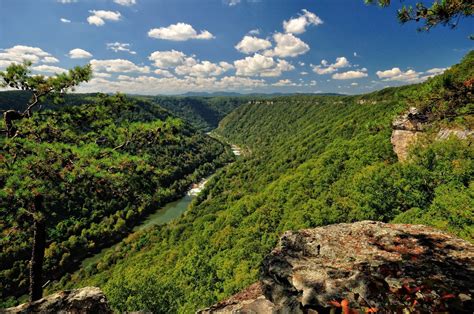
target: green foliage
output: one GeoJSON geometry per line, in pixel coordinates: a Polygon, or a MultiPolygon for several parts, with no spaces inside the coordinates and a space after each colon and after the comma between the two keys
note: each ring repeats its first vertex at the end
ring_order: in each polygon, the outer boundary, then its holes
{"type": "MultiPolygon", "coordinates": [[[[427,6],[422,2],[417,2],[415,6],[404,6],[398,10],[398,18],[401,23],[405,23],[411,21],[419,22],[420,20],[424,20],[424,25],[418,29],[421,31],[427,31],[439,24],[453,28],[457,26],[461,17],[472,17],[474,10],[474,6],[471,0],[434,0],[431,6],[427,6]]],[[[392,1],[390,0],[365,0],[365,3],[370,4],[376,3],[382,7],[386,7],[390,5],[392,1]]]]}
{"type": "Polygon", "coordinates": [[[40,75],[32,75],[30,68],[32,64],[30,61],[26,61],[22,64],[16,64],[14,63],[7,67],[5,71],[0,72],[0,87],[7,87],[22,90],[26,90],[32,92],[32,97],[25,111],[29,116],[31,108],[46,97],[51,97],[56,103],[61,101],[61,96],[66,92],[70,90],[74,90],[74,87],[78,85],[82,82],[88,82],[92,77],[92,69],[90,65],[87,65],[82,67],[78,66],[70,70],[66,73],[57,74],[53,76],[47,77],[40,75]]]}
{"type": "Polygon", "coordinates": [[[215,97],[205,97],[161,96],[138,96],[139,99],[143,99],[155,103],[164,108],[165,108],[175,115],[187,121],[197,129],[207,132],[217,127],[220,120],[237,107],[249,101],[250,97],[225,97],[221,96],[215,97]]]}
{"type": "MultiPolygon", "coordinates": [[[[254,103],[242,105],[223,119],[215,134],[247,149],[250,153],[218,172],[183,217],[171,224],[136,233],[107,255],[95,266],[82,270],[53,286],[52,290],[97,284],[104,289],[113,307],[120,311],[148,309],[188,313],[221,300],[258,280],[260,263],[284,231],[368,219],[409,223],[421,223],[433,226],[473,241],[474,155],[472,140],[451,139],[433,142],[434,135],[430,131],[414,150],[408,163],[399,163],[390,143],[393,118],[412,105],[409,100],[418,95],[422,106],[425,93],[442,94],[445,90],[437,82],[454,73],[461,81],[472,76],[472,69],[467,64],[472,57],[472,53],[459,65],[455,66],[444,75],[419,85],[387,89],[367,95],[350,97],[298,96],[274,98],[272,103],[254,103]]],[[[454,120],[464,127],[467,120],[454,120]]],[[[431,123],[446,123],[432,119],[431,123]]]]}
{"type": "Polygon", "coordinates": [[[16,126],[22,130],[21,136],[13,138],[0,138],[0,232],[0,290],[3,298],[13,295],[18,296],[25,292],[28,285],[27,268],[31,250],[31,219],[27,214],[31,209],[33,197],[38,193],[44,196],[45,214],[48,224],[48,241],[45,256],[46,279],[55,279],[74,269],[83,258],[117,241],[130,232],[141,219],[164,204],[182,195],[189,185],[229,160],[231,153],[220,143],[196,131],[180,119],[174,117],[160,107],[143,102],[139,104],[121,94],[113,96],[99,95],[91,103],[36,113],[29,119],[21,119],[16,126]]]}

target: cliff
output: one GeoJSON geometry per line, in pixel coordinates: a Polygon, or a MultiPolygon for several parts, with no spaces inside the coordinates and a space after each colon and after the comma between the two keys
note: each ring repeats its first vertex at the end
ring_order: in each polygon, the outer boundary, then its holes
{"type": "Polygon", "coordinates": [[[63,291],[43,298],[32,303],[27,303],[14,307],[1,310],[0,308],[0,313],[69,313],[74,314],[79,313],[84,314],[88,313],[95,314],[104,314],[113,313],[109,307],[105,296],[99,288],[95,287],[84,287],[86,288],[68,291],[63,291]]]}
{"type": "Polygon", "coordinates": [[[294,232],[287,232],[281,237],[278,245],[263,261],[261,281],[234,296],[198,313],[277,313],[325,313],[335,308],[343,308],[345,313],[388,312],[406,311],[415,312],[431,312],[470,313],[474,311],[473,295],[474,291],[474,246],[468,242],[428,227],[419,225],[387,224],[379,222],[364,221],[350,224],[340,224],[294,232]]]}

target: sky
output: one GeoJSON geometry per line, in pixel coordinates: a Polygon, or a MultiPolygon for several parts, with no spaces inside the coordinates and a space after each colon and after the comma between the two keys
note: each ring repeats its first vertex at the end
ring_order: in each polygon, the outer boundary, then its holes
{"type": "Polygon", "coordinates": [[[179,94],[189,92],[215,92],[268,93],[279,92],[360,94],[384,88],[420,82],[443,71],[460,60],[474,45],[468,37],[474,30],[473,19],[464,19],[455,30],[440,26],[427,32],[417,32],[417,23],[400,24],[396,18],[397,0],[389,9],[365,5],[363,0],[0,0],[0,71],[13,62],[33,61],[33,74],[53,75],[77,65],[91,64],[94,71],[94,79],[78,88],[78,92],[120,92],[136,94],[179,94]]]}

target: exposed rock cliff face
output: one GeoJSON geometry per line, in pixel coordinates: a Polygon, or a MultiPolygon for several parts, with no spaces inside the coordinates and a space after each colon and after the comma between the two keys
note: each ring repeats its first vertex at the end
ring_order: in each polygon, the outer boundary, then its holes
{"type": "Polygon", "coordinates": [[[397,155],[399,160],[403,162],[407,158],[410,145],[412,145],[416,139],[420,132],[422,132],[425,126],[427,120],[426,116],[420,114],[416,108],[412,107],[406,113],[398,117],[393,121],[392,126],[393,129],[391,138],[391,142],[393,146],[394,151],[397,155]]]}
{"type": "Polygon", "coordinates": [[[0,313],[70,313],[74,314],[79,313],[104,314],[113,313],[109,307],[105,296],[99,288],[95,287],[87,287],[80,289],[60,292],[46,297],[32,303],[27,303],[14,307],[3,310],[0,309],[0,313]]]}
{"type": "MultiPolygon", "coordinates": [[[[426,115],[420,113],[417,108],[411,107],[408,111],[395,119],[392,123],[392,132],[391,141],[394,150],[399,160],[403,162],[407,159],[410,147],[423,132],[429,127],[428,118],[426,115]]],[[[443,140],[447,139],[452,135],[461,139],[466,139],[470,137],[474,137],[474,131],[465,129],[455,129],[441,128],[437,134],[436,140],[443,140]]]]}
{"type": "Polygon", "coordinates": [[[474,309],[473,297],[474,291],[474,246],[468,242],[431,228],[419,225],[387,224],[377,222],[366,221],[350,224],[341,224],[293,232],[287,232],[282,236],[278,245],[266,258],[263,264],[261,281],[229,299],[201,312],[202,313],[326,313],[332,308],[340,307],[362,313],[377,311],[381,313],[403,311],[432,313],[438,311],[457,313],[473,313],[474,309]]]}

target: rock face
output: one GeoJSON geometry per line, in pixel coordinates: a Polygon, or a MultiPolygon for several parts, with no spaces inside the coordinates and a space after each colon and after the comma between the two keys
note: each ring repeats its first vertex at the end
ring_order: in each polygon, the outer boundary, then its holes
{"type": "MultiPolygon", "coordinates": [[[[392,123],[392,132],[391,141],[394,151],[401,162],[405,161],[407,159],[410,146],[415,142],[419,135],[425,131],[429,125],[427,116],[419,112],[417,108],[411,107],[408,111],[395,119],[392,123]]],[[[466,139],[474,137],[474,131],[467,129],[457,129],[441,128],[436,136],[436,140],[445,140],[452,136],[458,137],[460,139],[466,139]]]]}
{"type": "Polygon", "coordinates": [[[393,146],[394,151],[397,155],[399,160],[403,162],[407,158],[410,145],[412,145],[416,139],[420,132],[422,132],[425,126],[427,119],[425,115],[420,114],[416,107],[411,107],[406,113],[398,117],[393,121],[392,126],[393,129],[391,138],[391,142],[393,146]]]}
{"type": "Polygon", "coordinates": [[[339,307],[359,313],[374,312],[383,313],[404,311],[430,313],[435,312],[474,313],[473,297],[474,291],[474,246],[468,242],[425,226],[418,225],[386,224],[378,222],[364,221],[350,224],[341,224],[283,234],[278,245],[264,260],[261,281],[255,285],[258,289],[248,290],[201,312],[211,313],[327,313],[332,309],[339,307]]]}
{"type": "Polygon", "coordinates": [[[0,313],[70,313],[74,314],[79,313],[104,314],[113,313],[109,307],[105,296],[99,288],[95,287],[87,287],[80,289],[60,292],[46,297],[32,303],[27,303],[14,307],[1,310],[0,308],[0,313]]]}

